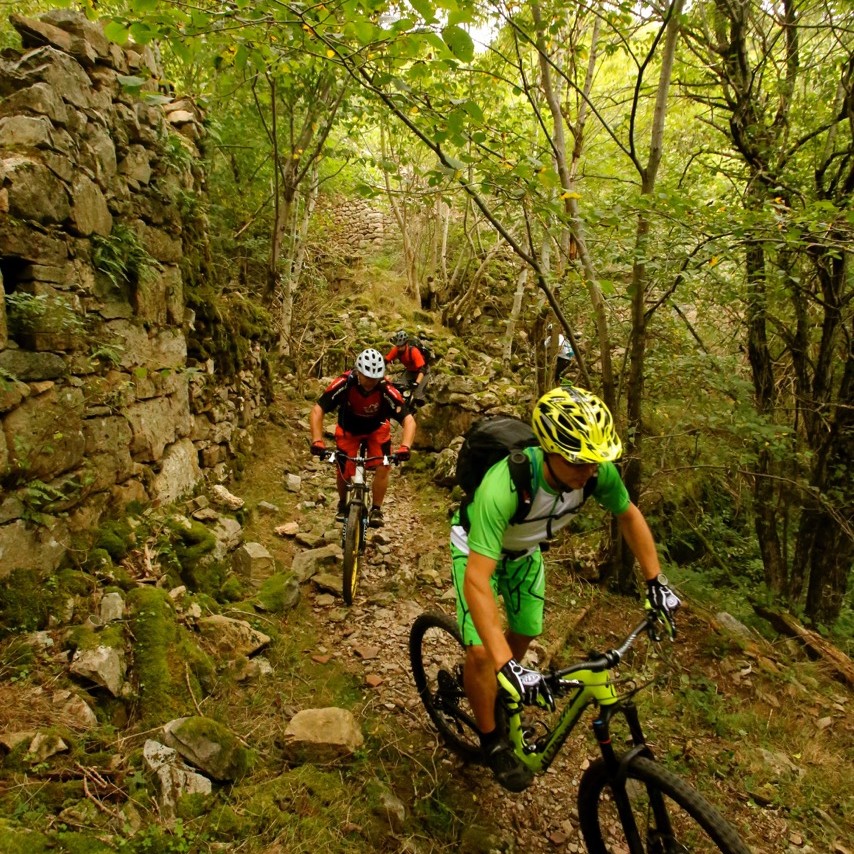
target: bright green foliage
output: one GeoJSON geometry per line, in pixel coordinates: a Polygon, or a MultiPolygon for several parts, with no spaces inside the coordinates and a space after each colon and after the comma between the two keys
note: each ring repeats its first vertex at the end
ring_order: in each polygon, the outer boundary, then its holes
{"type": "Polygon", "coordinates": [[[155,275],[160,266],[144,247],[135,231],[131,228],[120,223],[116,223],[108,237],[97,235],[93,236],[93,257],[94,265],[112,284],[117,289],[124,292],[128,287],[155,275]]]}

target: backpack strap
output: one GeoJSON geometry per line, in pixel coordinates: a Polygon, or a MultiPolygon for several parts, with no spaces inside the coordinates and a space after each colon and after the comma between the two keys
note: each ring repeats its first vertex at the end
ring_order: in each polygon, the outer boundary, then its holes
{"type": "MultiPolygon", "coordinates": [[[[518,524],[523,521],[529,512],[533,501],[532,478],[530,460],[523,450],[513,450],[507,458],[510,476],[518,497],[518,503],[516,511],[509,521],[509,524],[518,524]]],[[[474,497],[464,495],[460,503],[459,518],[460,524],[467,533],[470,529],[468,510],[474,497]]]]}
{"type": "Polygon", "coordinates": [[[518,524],[523,521],[528,514],[532,505],[533,499],[531,464],[529,459],[523,450],[513,450],[508,457],[508,467],[512,482],[516,490],[518,498],[518,503],[516,511],[511,519],[509,524],[518,524]]]}

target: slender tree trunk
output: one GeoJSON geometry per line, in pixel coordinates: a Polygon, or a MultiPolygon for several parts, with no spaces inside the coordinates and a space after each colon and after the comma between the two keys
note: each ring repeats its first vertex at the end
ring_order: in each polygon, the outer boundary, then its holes
{"type": "MultiPolygon", "coordinates": [[[[565,118],[551,74],[551,69],[546,50],[543,19],[539,3],[533,2],[531,8],[537,35],[536,42],[538,50],[541,84],[552,119],[552,152],[564,192],[564,204],[571,234],[576,243],[584,273],[584,281],[592,304],[594,317],[599,336],[602,372],[603,399],[613,408],[615,402],[614,385],[610,354],[611,348],[604,300],[590,253],[587,247],[583,224],[577,200],[575,175],[568,162],[565,133],[565,118]]],[[[559,316],[563,329],[575,352],[582,380],[587,386],[591,385],[582,351],[571,327],[559,316]]],[[[592,86],[593,75],[592,70],[595,65],[599,26],[598,15],[594,24],[585,87],[592,86]]],[[[583,133],[583,115],[575,129],[575,151],[580,158],[583,133]]],[[[586,88],[585,97],[590,94],[586,88]]]]}
{"type": "Polygon", "coordinates": [[[283,355],[290,355],[294,297],[299,285],[305,257],[307,232],[314,210],[318,194],[317,169],[315,164],[306,196],[299,227],[295,229],[295,236],[293,258],[283,278],[282,285],[280,323],[278,350],[283,355]]]}
{"type": "Polygon", "coordinates": [[[525,285],[527,281],[528,273],[528,267],[522,267],[517,278],[517,282],[510,316],[508,319],[505,336],[504,353],[504,359],[508,364],[512,355],[512,346],[515,335],[515,331],[521,311],[525,285]]]}
{"type": "MultiPolygon", "coordinates": [[[[642,457],[643,434],[644,372],[647,343],[647,298],[649,282],[646,260],[649,254],[650,218],[646,212],[640,212],[637,219],[631,293],[631,326],[629,372],[626,388],[628,429],[625,437],[623,479],[632,501],[638,505],[643,478],[642,457]]],[[[648,197],[653,193],[663,152],[664,135],[668,96],[676,47],[680,29],[679,17],[685,0],[674,0],[667,13],[666,35],[664,40],[647,164],[641,171],[641,195],[648,197]]],[[[634,557],[622,542],[618,540],[619,544],[612,566],[616,572],[615,587],[622,592],[630,592],[637,588],[634,573],[634,557]]]]}

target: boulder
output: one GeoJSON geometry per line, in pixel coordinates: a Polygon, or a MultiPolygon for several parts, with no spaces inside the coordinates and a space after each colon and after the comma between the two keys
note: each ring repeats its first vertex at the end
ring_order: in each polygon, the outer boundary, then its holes
{"type": "Polygon", "coordinates": [[[270,643],[271,638],[253,628],[248,622],[219,615],[215,615],[198,620],[197,627],[203,637],[219,656],[233,658],[240,655],[250,656],[270,643]]]}
{"type": "Polygon", "coordinates": [[[284,751],[288,760],[296,762],[326,762],[351,756],[363,745],[364,738],[355,717],[350,711],[335,707],[308,709],[296,714],[289,723],[284,735],[284,751]]]}
{"type": "Polygon", "coordinates": [[[199,716],[193,716],[172,720],[164,726],[166,744],[176,749],[186,761],[215,779],[222,781],[238,779],[246,774],[254,762],[254,753],[242,746],[237,738],[229,729],[213,719],[199,716]]]}

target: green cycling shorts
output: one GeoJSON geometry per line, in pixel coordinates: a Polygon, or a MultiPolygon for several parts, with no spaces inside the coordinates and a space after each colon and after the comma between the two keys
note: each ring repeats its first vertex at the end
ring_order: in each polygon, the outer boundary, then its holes
{"type": "MultiPolygon", "coordinates": [[[[537,638],[543,631],[545,580],[544,565],[541,552],[538,548],[533,554],[517,559],[502,557],[497,564],[491,580],[494,595],[502,597],[510,630],[520,635],[537,638]]],[[[476,631],[462,591],[468,555],[451,543],[452,565],[457,607],[457,618],[465,646],[483,644],[476,631]]]]}

